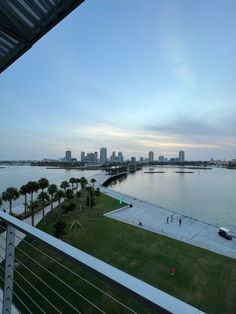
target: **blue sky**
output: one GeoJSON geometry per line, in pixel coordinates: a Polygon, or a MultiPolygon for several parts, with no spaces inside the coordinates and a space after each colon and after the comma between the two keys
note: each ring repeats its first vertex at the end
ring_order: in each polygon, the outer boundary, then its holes
{"type": "Polygon", "coordinates": [[[185,150],[187,159],[192,160],[216,158],[224,159],[236,159],[236,0],[112,0],[86,0],[81,6],[45,36],[0,76],[0,111],[1,115],[0,132],[0,159],[34,159],[62,157],[67,147],[71,149],[74,157],[79,157],[82,150],[86,152],[95,151],[104,146],[108,148],[108,152],[122,150],[125,156],[147,157],[148,150],[153,150],[156,157],[163,154],[168,157],[174,157],[179,150],[185,150]]]}

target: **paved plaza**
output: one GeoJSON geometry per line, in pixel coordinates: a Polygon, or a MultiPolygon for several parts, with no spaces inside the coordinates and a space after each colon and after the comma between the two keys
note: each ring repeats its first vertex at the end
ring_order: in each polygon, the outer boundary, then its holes
{"type": "Polygon", "coordinates": [[[218,228],[214,226],[183,215],[170,210],[159,207],[118,192],[111,190],[112,189],[102,187],[101,190],[108,195],[118,199],[122,196],[123,201],[127,203],[132,203],[132,207],[127,207],[104,214],[108,217],[134,225],[141,228],[191,244],[232,258],[236,259],[236,234],[232,233],[233,237],[231,241],[221,237],[218,234],[218,228]],[[173,222],[171,219],[171,215],[173,215],[173,222]],[[179,225],[179,221],[181,218],[181,225],[179,225]],[[167,224],[167,217],[169,217],[169,220],[167,224]],[[142,226],[138,226],[141,221],[142,226]]]}
{"type": "Polygon", "coordinates": [[[120,199],[121,196],[125,203],[132,203],[132,207],[127,207],[104,214],[108,217],[131,224],[144,229],[188,243],[232,258],[236,259],[236,233],[232,232],[233,240],[228,240],[219,236],[217,227],[190,217],[178,213],[174,211],[163,208],[138,199],[115,191],[109,188],[102,187],[101,184],[109,177],[103,173],[100,173],[95,176],[97,186],[100,186],[101,190],[108,195],[120,199]],[[173,222],[171,219],[171,215],[173,215],[173,222]],[[179,225],[179,221],[181,218],[181,225],[179,225]],[[138,225],[141,221],[142,226],[138,225]],[[169,217],[168,224],[167,221],[168,216],[169,217]]]}

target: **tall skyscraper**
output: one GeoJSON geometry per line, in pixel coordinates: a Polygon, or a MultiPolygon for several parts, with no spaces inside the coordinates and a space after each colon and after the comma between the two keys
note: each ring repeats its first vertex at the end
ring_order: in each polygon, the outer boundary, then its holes
{"type": "Polygon", "coordinates": [[[97,163],[98,159],[98,152],[95,152],[94,155],[94,162],[97,163]]]}
{"type": "Polygon", "coordinates": [[[100,148],[100,164],[102,164],[102,165],[106,163],[107,159],[107,149],[103,147],[104,148],[100,148]]]}
{"type": "Polygon", "coordinates": [[[124,158],[122,152],[118,152],[118,162],[123,162],[124,158]]]}
{"type": "Polygon", "coordinates": [[[115,152],[112,152],[112,156],[111,154],[110,160],[111,162],[115,162],[116,161],[116,157],[115,152]]]}
{"type": "Polygon", "coordinates": [[[131,163],[135,163],[136,162],[136,158],[135,157],[131,157],[131,163]]]}
{"type": "Polygon", "coordinates": [[[185,160],[185,152],[183,151],[179,151],[179,162],[184,162],[185,160]]]}
{"type": "Polygon", "coordinates": [[[67,150],[65,153],[65,161],[71,161],[71,157],[72,155],[70,150],[67,150]]]}
{"type": "Polygon", "coordinates": [[[154,153],[155,152],[151,151],[149,153],[149,162],[153,162],[154,160],[154,153]]]}
{"type": "Polygon", "coordinates": [[[82,151],[81,154],[81,162],[83,162],[85,158],[85,152],[82,151]]]}

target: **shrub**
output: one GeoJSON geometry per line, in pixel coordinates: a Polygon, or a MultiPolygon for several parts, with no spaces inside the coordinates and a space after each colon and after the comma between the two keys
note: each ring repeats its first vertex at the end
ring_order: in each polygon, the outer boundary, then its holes
{"type": "Polygon", "coordinates": [[[71,189],[67,189],[66,192],[66,198],[68,199],[72,199],[74,197],[73,190],[71,189]]]}
{"type": "Polygon", "coordinates": [[[97,188],[94,193],[96,197],[97,196],[100,196],[101,194],[100,190],[101,189],[97,188]]]}
{"type": "Polygon", "coordinates": [[[59,238],[63,238],[61,237],[66,234],[65,231],[66,224],[61,220],[58,221],[58,222],[54,224],[54,229],[55,229],[53,233],[54,236],[59,239],[59,238]]]}
{"type": "Polygon", "coordinates": [[[79,198],[81,197],[81,192],[79,191],[76,192],[76,197],[79,198]]]}
{"type": "Polygon", "coordinates": [[[73,211],[76,207],[76,204],[73,202],[69,202],[71,203],[65,204],[62,206],[62,210],[65,212],[73,211]]]}

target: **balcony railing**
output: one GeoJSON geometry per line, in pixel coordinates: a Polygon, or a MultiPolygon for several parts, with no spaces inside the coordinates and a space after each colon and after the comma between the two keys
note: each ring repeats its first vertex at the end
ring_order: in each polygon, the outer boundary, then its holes
{"type": "Polygon", "coordinates": [[[3,212],[0,212],[0,219],[6,224],[5,231],[0,236],[0,250],[1,254],[0,277],[3,286],[2,313],[18,313],[12,302],[19,305],[21,312],[27,313],[114,313],[112,302],[120,308],[119,313],[148,313],[153,311],[157,313],[191,313],[195,314],[204,313],[197,309],[128,274],[54,237],[3,212]],[[130,304],[125,304],[124,299],[120,300],[109,291],[105,291],[104,284],[98,284],[107,280],[112,286],[116,286],[126,296],[125,300],[134,298],[141,301],[142,310],[137,306],[133,308],[130,304]],[[96,275],[96,284],[87,275],[78,273],[75,268],[80,268],[87,269],[85,274],[96,275]],[[95,290],[97,294],[91,293],[91,288],[95,290]],[[103,298],[109,299],[109,305],[103,298]],[[47,248],[42,250],[42,245],[47,248]]]}

